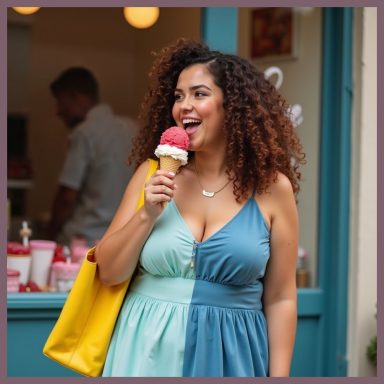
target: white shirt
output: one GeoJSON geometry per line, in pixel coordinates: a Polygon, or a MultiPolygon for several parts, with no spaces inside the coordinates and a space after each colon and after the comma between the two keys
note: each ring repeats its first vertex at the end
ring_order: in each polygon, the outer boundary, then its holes
{"type": "Polygon", "coordinates": [[[70,244],[71,238],[76,235],[84,236],[90,246],[94,245],[95,241],[101,238],[109,225],[119,204],[132,173],[132,169],[128,167],[127,160],[131,146],[132,137],[136,132],[137,126],[132,120],[115,116],[109,106],[105,104],[99,104],[88,112],[84,121],[76,127],[70,137],[70,144],[66,159],[59,180],[59,184],[79,191],[79,197],[75,207],[73,215],[64,225],[57,241],[62,244],[70,244]]]}

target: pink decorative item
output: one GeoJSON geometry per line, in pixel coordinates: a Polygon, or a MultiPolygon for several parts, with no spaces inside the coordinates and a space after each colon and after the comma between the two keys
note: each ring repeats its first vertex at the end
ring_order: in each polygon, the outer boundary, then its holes
{"type": "Polygon", "coordinates": [[[83,238],[78,237],[74,237],[71,241],[70,247],[71,261],[75,263],[81,263],[83,260],[87,251],[88,251],[89,247],[86,240],[83,238]]]}

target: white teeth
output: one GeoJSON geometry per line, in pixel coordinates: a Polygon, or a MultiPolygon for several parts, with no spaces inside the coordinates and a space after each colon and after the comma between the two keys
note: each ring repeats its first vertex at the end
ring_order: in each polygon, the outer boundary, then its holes
{"type": "Polygon", "coordinates": [[[190,124],[200,124],[201,122],[200,120],[194,119],[186,119],[182,120],[183,125],[190,124]]]}

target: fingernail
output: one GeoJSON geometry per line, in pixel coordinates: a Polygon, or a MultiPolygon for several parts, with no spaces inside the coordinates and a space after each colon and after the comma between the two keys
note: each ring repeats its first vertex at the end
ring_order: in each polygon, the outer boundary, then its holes
{"type": "Polygon", "coordinates": [[[175,176],[175,173],[173,172],[169,172],[167,173],[171,176],[175,176]]]}

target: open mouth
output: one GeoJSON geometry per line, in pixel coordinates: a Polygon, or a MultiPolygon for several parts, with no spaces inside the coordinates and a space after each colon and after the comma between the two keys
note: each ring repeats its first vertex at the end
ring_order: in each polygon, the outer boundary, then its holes
{"type": "Polygon", "coordinates": [[[182,122],[185,130],[188,135],[191,135],[195,133],[199,127],[201,125],[202,121],[198,119],[184,119],[182,122]]]}

